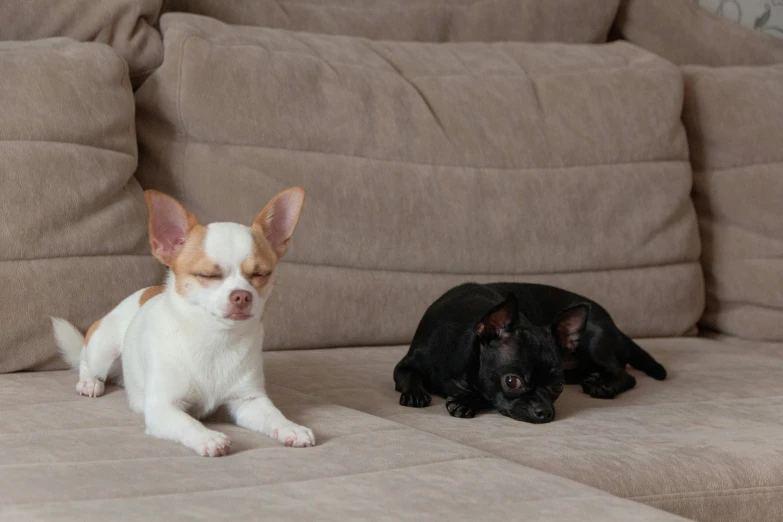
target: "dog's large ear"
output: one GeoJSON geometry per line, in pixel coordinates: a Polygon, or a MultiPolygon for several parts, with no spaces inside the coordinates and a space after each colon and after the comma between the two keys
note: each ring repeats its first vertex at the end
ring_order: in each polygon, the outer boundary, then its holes
{"type": "Polygon", "coordinates": [[[579,304],[562,311],[556,318],[552,325],[552,332],[558,345],[564,349],[573,352],[578,345],[581,336],[585,329],[589,315],[590,308],[588,304],[579,304]]]}
{"type": "Polygon", "coordinates": [[[287,251],[290,239],[298,222],[305,196],[305,190],[300,187],[293,187],[279,193],[268,203],[255,219],[252,226],[261,230],[278,258],[282,257],[287,251]]]}
{"type": "Polygon", "coordinates": [[[474,327],[474,333],[483,339],[488,340],[499,338],[502,332],[512,327],[517,323],[519,318],[518,303],[514,293],[509,293],[504,300],[504,301],[494,308],[481,319],[474,327]]]}
{"type": "Polygon", "coordinates": [[[199,224],[195,217],[180,203],[173,198],[162,193],[152,190],[144,191],[144,196],[148,211],[148,226],[149,240],[153,255],[162,263],[167,266],[171,266],[184,245],[188,234],[192,228],[199,224]]]}

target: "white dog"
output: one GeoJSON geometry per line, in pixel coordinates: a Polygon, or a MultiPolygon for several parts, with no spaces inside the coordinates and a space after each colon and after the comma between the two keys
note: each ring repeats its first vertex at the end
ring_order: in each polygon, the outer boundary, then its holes
{"type": "Polygon", "coordinates": [[[149,234],[153,255],[170,269],[165,287],[153,287],[135,292],[90,328],[85,336],[64,319],[53,318],[54,336],[65,360],[80,373],[76,392],[91,397],[103,395],[105,380],[121,376],[131,409],[144,414],[147,434],[179,442],[203,456],[222,456],[229,453],[231,441],[225,434],[208,429],[198,420],[225,404],[237,425],[266,434],[288,446],[303,447],[315,444],[313,432],[286,419],[265,393],[262,363],[263,326],[262,313],[271,293],[276,264],[286,252],[304,201],[304,190],[297,187],[279,193],[258,215],[250,228],[236,223],[214,223],[203,227],[177,200],[155,191],[144,192],[149,214],[149,234]]]}

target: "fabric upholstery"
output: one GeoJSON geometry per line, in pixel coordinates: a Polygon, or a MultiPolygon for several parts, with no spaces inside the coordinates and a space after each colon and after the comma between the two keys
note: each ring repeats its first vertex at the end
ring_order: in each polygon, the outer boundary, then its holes
{"type": "Polygon", "coordinates": [[[49,315],[66,317],[84,330],[132,291],[159,280],[161,274],[156,262],[147,253],[144,203],[138,183],[131,177],[137,164],[133,100],[126,63],[108,46],[62,39],[0,43],[0,179],[4,180],[0,198],[0,325],[0,372],[37,368],[61,368],[52,336],[49,315]]]}
{"type": "Polygon", "coordinates": [[[752,30],[720,17],[700,7],[695,0],[622,0],[613,31],[625,39],[680,65],[707,65],[712,66],[759,65],[783,63],[783,40],[752,30]]]}
{"type": "Polygon", "coordinates": [[[129,63],[131,79],[138,82],[162,61],[162,43],[160,34],[155,28],[162,0],[11,0],[0,2],[0,40],[32,40],[53,37],[68,37],[76,40],[97,42],[110,45],[129,63]]]}
{"type": "Polygon", "coordinates": [[[182,200],[200,220],[249,222],[276,191],[298,183],[309,193],[269,311],[268,349],[408,342],[425,308],[444,290],[466,280],[527,280],[562,285],[603,303],[630,334],[637,336],[679,335],[693,327],[703,309],[703,282],[698,260],[700,246],[690,194],[691,178],[686,139],[681,121],[682,81],[677,67],[625,43],[596,46],[513,43],[436,44],[388,42],[231,26],[201,16],[168,13],[162,17],[165,45],[165,62],[136,93],[141,162],[137,175],[143,187],[158,189],[182,200]]]}
{"type": "Polygon", "coordinates": [[[778,66],[722,68],[691,67],[685,69],[686,92],[684,118],[688,132],[694,175],[694,195],[704,247],[702,258],[707,284],[707,306],[701,324],[708,328],[750,339],[783,341],[783,144],[781,137],[783,115],[783,65],[778,66]]]}
{"type": "Polygon", "coordinates": [[[720,339],[674,338],[643,340],[642,345],[670,371],[666,381],[656,381],[635,371],[638,386],[612,400],[591,399],[577,386],[568,386],[556,403],[556,420],[546,425],[525,424],[488,411],[471,420],[449,417],[442,398],[434,398],[430,408],[416,409],[399,406],[392,376],[393,368],[408,348],[339,349],[299,352],[275,352],[266,355],[267,380],[329,402],[393,421],[536,469],[569,478],[617,495],[703,522],[776,522],[783,513],[783,410],[783,345],[720,339]]]}
{"type": "MultiPolygon", "coordinates": [[[[217,459],[199,457],[183,446],[144,435],[142,417],[128,410],[123,390],[109,387],[107,395],[93,400],[74,394],[75,372],[39,372],[0,376],[0,437],[6,450],[0,456],[0,517],[5,521],[82,521],[88,518],[135,521],[156,520],[274,519],[295,521],[334,520],[514,520],[523,515],[525,520],[675,522],[681,518],[491,455],[487,452],[293,390],[287,385],[269,385],[270,396],[287,416],[314,429],[318,445],[307,449],[285,448],[266,436],[230,425],[222,415],[208,424],[233,438],[232,455],[217,459]]],[[[270,362],[267,375],[290,374],[300,363],[306,370],[326,352],[345,353],[339,350],[296,352],[297,358],[270,362]]],[[[381,354],[381,350],[353,350],[359,354],[381,354]]],[[[382,372],[386,380],[390,374],[390,366],[382,372]]]]}
{"type": "Polygon", "coordinates": [[[605,41],[618,7],[620,0],[602,0],[587,3],[579,0],[399,0],[380,2],[376,0],[334,0],[311,2],[292,0],[163,0],[163,12],[178,11],[204,15],[235,25],[251,25],[319,33],[350,35],[382,40],[455,41],[552,41],[592,43],[605,41]]]}

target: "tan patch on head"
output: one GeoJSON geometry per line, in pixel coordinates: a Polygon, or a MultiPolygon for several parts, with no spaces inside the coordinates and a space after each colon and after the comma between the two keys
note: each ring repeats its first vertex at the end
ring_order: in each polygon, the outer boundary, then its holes
{"type": "Polygon", "coordinates": [[[85,347],[89,342],[89,341],[93,335],[100,325],[102,320],[103,319],[99,319],[90,326],[85,335],[85,339],[84,341],[85,347]]]}
{"type": "Polygon", "coordinates": [[[253,254],[251,258],[247,259],[242,263],[241,267],[243,275],[248,279],[252,286],[260,293],[265,286],[271,281],[271,276],[277,264],[278,258],[266,238],[263,231],[260,227],[254,225],[251,229],[251,234],[253,238],[253,254]]]}
{"type": "Polygon", "coordinates": [[[139,306],[142,306],[148,301],[152,298],[164,292],[164,286],[154,286],[146,289],[141,295],[139,299],[139,306]]]}
{"type": "Polygon", "coordinates": [[[219,273],[220,269],[213,260],[208,257],[205,252],[204,245],[207,232],[207,227],[197,224],[188,233],[184,247],[174,260],[171,267],[176,277],[176,285],[175,289],[179,294],[184,295],[196,284],[202,284],[196,274],[204,273],[206,274],[219,273]]]}

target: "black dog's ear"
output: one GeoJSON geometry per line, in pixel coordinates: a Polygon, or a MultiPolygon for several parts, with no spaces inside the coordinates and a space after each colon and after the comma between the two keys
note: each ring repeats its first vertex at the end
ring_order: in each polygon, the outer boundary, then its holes
{"type": "Polygon", "coordinates": [[[474,333],[484,339],[492,339],[500,337],[501,332],[508,329],[517,322],[519,316],[517,299],[513,293],[509,293],[506,297],[504,301],[494,308],[474,326],[474,333]]]}
{"type": "Polygon", "coordinates": [[[590,308],[588,304],[580,304],[571,307],[561,312],[552,324],[552,331],[556,341],[560,347],[569,351],[574,351],[578,344],[581,335],[584,331],[586,326],[589,314],[590,308]]]}

